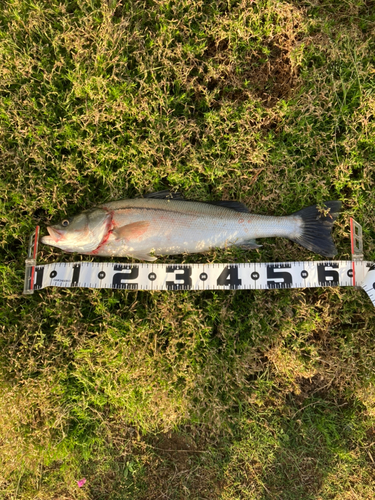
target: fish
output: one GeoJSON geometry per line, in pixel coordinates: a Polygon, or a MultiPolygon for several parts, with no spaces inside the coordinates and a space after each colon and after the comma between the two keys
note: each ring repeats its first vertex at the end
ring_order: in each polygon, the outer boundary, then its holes
{"type": "Polygon", "coordinates": [[[47,227],[48,234],[42,238],[41,243],[59,248],[66,252],[109,257],[131,257],[135,259],[152,262],[160,256],[206,252],[214,248],[225,248],[234,245],[247,249],[255,249],[260,247],[256,238],[281,237],[288,238],[311,251],[326,257],[332,257],[337,253],[331,234],[334,223],[341,209],[341,201],[325,201],[323,211],[316,205],[305,208],[287,216],[273,216],[252,214],[243,203],[235,201],[202,202],[184,199],[180,193],[172,193],[167,190],[149,194],[142,198],[128,199],[106,203],[85,211],[58,224],[47,227]]]}

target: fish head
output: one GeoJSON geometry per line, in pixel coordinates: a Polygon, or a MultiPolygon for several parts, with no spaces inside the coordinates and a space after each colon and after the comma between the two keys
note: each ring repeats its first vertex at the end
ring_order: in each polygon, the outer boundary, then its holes
{"type": "Polygon", "coordinates": [[[64,219],[61,223],[47,227],[49,235],[42,238],[41,242],[61,249],[67,252],[90,253],[99,246],[110,230],[112,217],[110,213],[105,210],[99,208],[95,208],[68,219],[64,219]]]}

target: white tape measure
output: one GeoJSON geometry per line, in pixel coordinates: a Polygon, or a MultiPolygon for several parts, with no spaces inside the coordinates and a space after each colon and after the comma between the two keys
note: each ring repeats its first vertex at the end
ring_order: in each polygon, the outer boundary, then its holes
{"type": "Polygon", "coordinates": [[[30,239],[29,254],[26,264],[25,284],[24,293],[29,294],[48,286],[69,287],[105,288],[135,290],[211,290],[228,289],[232,290],[302,288],[336,286],[356,286],[364,288],[375,306],[375,267],[373,263],[362,260],[362,230],[360,225],[351,219],[352,251],[352,261],[304,261],[277,263],[195,264],[165,264],[143,263],[131,264],[91,262],[57,263],[42,265],[36,265],[39,230],[39,226],[30,239]]]}

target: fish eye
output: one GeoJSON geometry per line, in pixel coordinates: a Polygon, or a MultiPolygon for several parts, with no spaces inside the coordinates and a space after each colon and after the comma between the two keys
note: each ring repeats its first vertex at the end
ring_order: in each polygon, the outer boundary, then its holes
{"type": "Polygon", "coordinates": [[[64,228],[65,227],[69,225],[69,220],[63,220],[61,224],[64,228]]]}

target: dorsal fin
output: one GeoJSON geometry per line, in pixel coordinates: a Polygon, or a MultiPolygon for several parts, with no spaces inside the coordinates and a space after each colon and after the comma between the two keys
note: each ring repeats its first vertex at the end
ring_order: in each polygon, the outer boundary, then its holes
{"type": "MultiPolygon", "coordinates": [[[[173,192],[169,190],[164,190],[157,192],[149,193],[144,196],[144,198],[165,199],[181,200],[194,202],[198,202],[198,200],[186,200],[180,192],[173,192]]],[[[243,203],[235,201],[230,201],[227,200],[223,201],[219,201],[199,202],[203,203],[220,206],[239,212],[245,213],[249,213],[249,209],[243,203]]]]}
{"type": "Polygon", "coordinates": [[[145,198],[166,199],[178,199],[182,200],[184,199],[183,195],[179,192],[173,192],[169,190],[163,190],[163,191],[148,193],[143,197],[145,198]]]}

